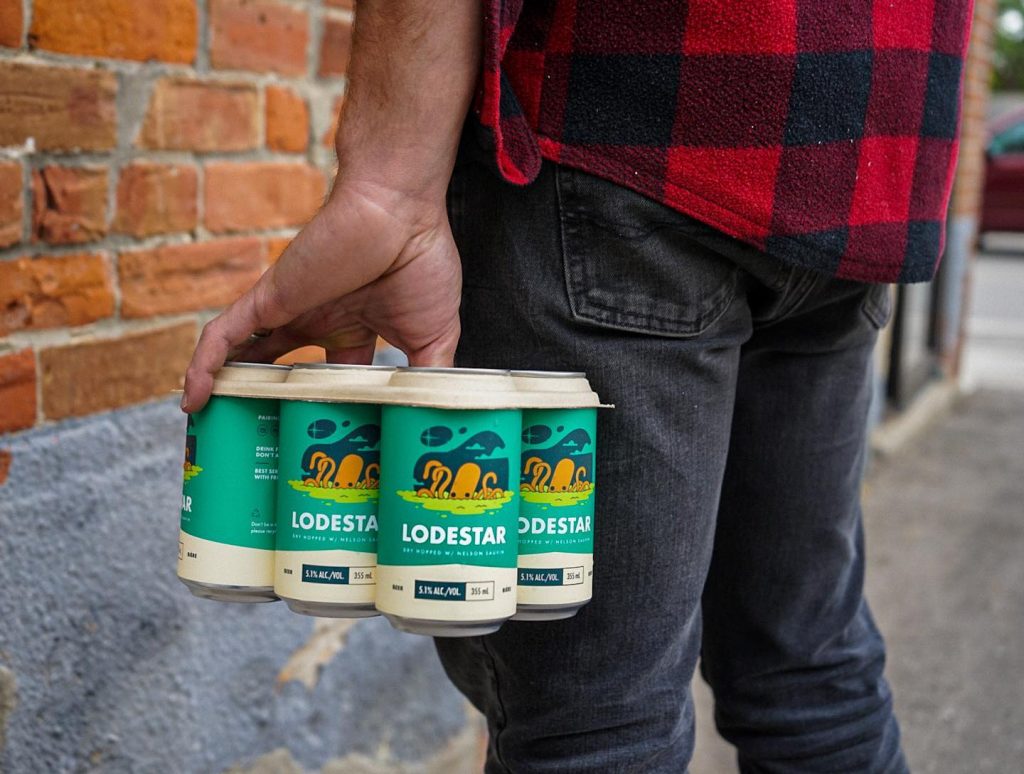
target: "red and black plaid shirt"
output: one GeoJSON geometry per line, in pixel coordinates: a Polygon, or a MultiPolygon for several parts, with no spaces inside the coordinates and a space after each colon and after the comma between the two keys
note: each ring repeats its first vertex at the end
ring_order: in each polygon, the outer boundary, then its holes
{"type": "Polygon", "coordinates": [[[580,169],[626,186],[787,261],[854,280],[920,282],[932,278],[943,244],[945,214],[956,160],[961,78],[972,2],[963,0],[486,0],[484,70],[478,109],[481,122],[493,135],[498,168],[507,181],[524,185],[536,176],[543,158],[580,169]]]}

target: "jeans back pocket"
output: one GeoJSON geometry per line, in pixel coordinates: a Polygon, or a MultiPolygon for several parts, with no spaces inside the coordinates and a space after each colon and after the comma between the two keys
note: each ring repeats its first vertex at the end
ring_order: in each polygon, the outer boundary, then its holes
{"type": "Polygon", "coordinates": [[[738,267],[731,261],[691,238],[700,224],[629,189],[574,169],[558,166],[556,174],[566,286],[572,314],[577,319],[613,329],[673,337],[693,337],[701,334],[725,313],[737,293],[738,267]]]}

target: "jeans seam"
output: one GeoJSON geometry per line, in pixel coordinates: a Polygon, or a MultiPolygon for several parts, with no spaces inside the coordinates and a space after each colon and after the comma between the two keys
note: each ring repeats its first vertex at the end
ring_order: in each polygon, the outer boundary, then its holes
{"type": "Polygon", "coordinates": [[[506,726],[508,716],[501,695],[496,660],[484,637],[480,637],[479,641],[487,659],[493,689],[493,693],[500,716],[500,725],[496,721],[493,743],[495,760],[507,773],[512,771],[503,758],[500,747],[500,738],[506,726]]]}
{"type": "Polygon", "coordinates": [[[760,322],[767,324],[778,322],[786,318],[796,310],[810,295],[817,281],[822,279],[822,275],[807,270],[789,293],[789,297],[781,309],[769,319],[760,322]]]}
{"type": "Polygon", "coordinates": [[[889,285],[876,285],[868,288],[861,306],[861,311],[875,328],[880,330],[884,328],[891,316],[892,304],[889,285]],[[876,296],[881,296],[881,300],[876,299],[876,296]]]}
{"type": "Polygon", "coordinates": [[[560,167],[555,164],[553,177],[554,189],[558,210],[558,219],[560,238],[560,251],[564,280],[564,287],[570,312],[573,318],[579,319],[581,316],[576,304],[576,300],[571,290],[572,286],[572,280],[569,262],[566,258],[567,250],[567,232],[570,226],[562,215],[566,207],[560,183],[562,173],[560,167]]]}

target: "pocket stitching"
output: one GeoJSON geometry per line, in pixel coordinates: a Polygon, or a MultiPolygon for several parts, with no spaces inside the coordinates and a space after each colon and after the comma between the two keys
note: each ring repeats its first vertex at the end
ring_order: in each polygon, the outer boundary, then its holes
{"type": "MultiPolygon", "coordinates": [[[[735,294],[736,282],[736,270],[731,271],[728,279],[709,301],[709,306],[695,317],[667,317],[653,313],[642,313],[610,307],[587,298],[584,261],[568,247],[572,237],[579,238],[580,221],[585,220],[597,227],[598,223],[578,209],[568,206],[563,195],[563,182],[576,195],[576,175],[565,175],[566,170],[559,167],[556,171],[555,185],[562,239],[561,249],[568,304],[574,318],[614,329],[645,333],[649,332],[679,338],[697,337],[725,313],[735,294]]],[[[605,229],[622,239],[614,230],[605,229]]],[[[660,223],[660,229],[669,224],[660,223]]]]}
{"type": "MultiPolygon", "coordinates": [[[[605,305],[598,301],[586,300],[584,305],[588,308],[595,309],[609,313],[609,317],[620,317],[633,318],[639,321],[650,320],[665,324],[669,326],[675,325],[696,326],[702,326],[717,319],[728,305],[730,292],[735,288],[735,276],[731,281],[718,291],[708,310],[694,317],[667,317],[653,313],[643,313],[620,309],[605,305]]],[[[581,295],[586,296],[586,290],[581,295]]]]}
{"type": "Polygon", "coordinates": [[[883,329],[891,317],[893,308],[892,293],[888,285],[873,285],[866,294],[861,305],[861,311],[873,326],[879,330],[883,329]],[[877,293],[876,288],[884,288],[884,301],[880,303],[876,300],[876,295],[883,295],[877,293]]]}

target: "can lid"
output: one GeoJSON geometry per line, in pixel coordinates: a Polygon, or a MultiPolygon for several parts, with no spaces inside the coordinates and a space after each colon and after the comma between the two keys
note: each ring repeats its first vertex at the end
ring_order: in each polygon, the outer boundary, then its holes
{"type": "Polygon", "coordinates": [[[292,366],[285,365],[236,361],[226,361],[223,368],[240,368],[268,370],[278,370],[289,371],[292,366]]]}
{"type": "Polygon", "coordinates": [[[420,406],[446,409],[519,409],[597,408],[604,407],[583,373],[576,372],[507,371],[498,369],[367,366],[340,364],[298,364],[294,367],[248,363],[236,364],[227,364],[215,376],[213,394],[241,397],[312,401],[420,406]]]}
{"type": "Polygon", "coordinates": [[[281,388],[283,392],[281,398],[319,402],[376,403],[381,402],[381,394],[396,369],[392,366],[375,366],[346,364],[311,363],[300,365],[294,368],[281,388]]]}
{"type": "Polygon", "coordinates": [[[597,408],[602,406],[599,397],[592,389],[584,373],[576,372],[513,371],[512,376],[524,408],[545,409],[570,409],[597,408]]]}
{"type": "Polygon", "coordinates": [[[578,377],[586,378],[585,372],[557,371],[525,370],[517,370],[513,369],[510,373],[514,377],[547,378],[560,378],[578,377]]]}
{"type": "Polygon", "coordinates": [[[398,368],[390,379],[380,398],[380,403],[451,409],[519,409],[518,394],[508,370],[494,369],[416,367],[398,368]]]}
{"type": "Polygon", "coordinates": [[[395,366],[364,365],[360,364],[346,364],[315,362],[294,363],[292,369],[303,369],[341,371],[347,370],[364,371],[381,371],[390,372],[396,370],[395,366]]]}
{"type": "Polygon", "coordinates": [[[508,376],[511,372],[505,369],[471,368],[447,367],[434,367],[406,366],[400,370],[407,372],[430,373],[436,373],[462,375],[485,374],[508,376]]]}

